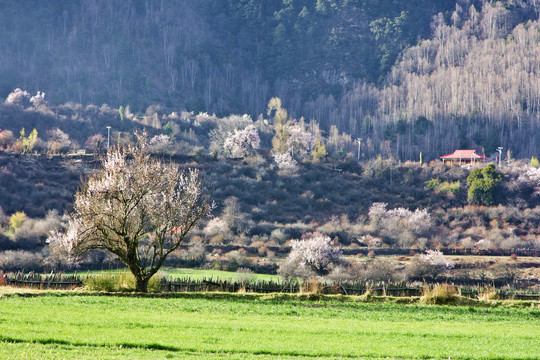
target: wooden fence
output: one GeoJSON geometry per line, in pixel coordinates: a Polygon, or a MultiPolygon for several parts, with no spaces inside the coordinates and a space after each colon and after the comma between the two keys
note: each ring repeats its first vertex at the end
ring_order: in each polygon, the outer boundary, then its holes
{"type": "Polygon", "coordinates": [[[25,274],[21,273],[16,274],[3,277],[5,282],[8,285],[16,287],[22,287],[47,290],[47,289],[62,290],[71,290],[82,286],[83,284],[82,280],[76,275],[71,275],[55,274],[45,275],[33,273],[25,274]]]}
{"type": "MultiPolygon", "coordinates": [[[[170,279],[162,278],[160,285],[161,292],[237,292],[242,291],[256,293],[296,293],[313,291],[309,284],[303,284],[298,281],[242,281],[222,280],[209,278],[197,279],[184,278],[178,279],[170,279]]],[[[400,297],[421,296],[424,292],[424,287],[413,286],[404,282],[398,283],[370,283],[359,282],[355,283],[342,283],[334,284],[324,283],[315,285],[322,294],[362,295],[368,292],[375,296],[389,296],[400,297]]],[[[13,275],[4,276],[0,274],[1,280],[9,286],[43,289],[69,290],[83,286],[83,277],[76,275],[70,275],[56,274],[44,275],[32,273],[26,274],[18,273],[13,275]]],[[[476,286],[457,286],[461,295],[472,298],[479,298],[484,292],[495,292],[497,298],[502,299],[535,300],[540,300],[540,291],[536,290],[527,291],[504,289],[495,289],[490,283],[476,286]]]]}

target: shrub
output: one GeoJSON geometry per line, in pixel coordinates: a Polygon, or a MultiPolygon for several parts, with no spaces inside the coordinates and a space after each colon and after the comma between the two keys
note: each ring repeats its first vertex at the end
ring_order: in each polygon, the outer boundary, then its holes
{"type": "Polygon", "coordinates": [[[540,167],[531,167],[521,172],[516,182],[520,185],[528,185],[532,190],[532,197],[540,196],[540,167]]]}
{"type": "Polygon", "coordinates": [[[281,245],[285,243],[290,237],[288,234],[281,229],[273,229],[270,235],[270,239],[271,241],[273,240],[277,242],[277,243],[281,245]]]}
{"type": "Polygon", "coordinates": [[[460,181],[458,180],[454,182],[443,181],[439,186],[439,191],[442,192],[454,194],[458,193],[460,189],[460,181]]]}
{"type": "Polygon", "coordinates": [[[44,258],[42,254],[21,250],[8,250],[0,253],[0,269],[4,271],[19,271],[23,270],[28,271],[42,271],[43,269],[44,258]]]}
{"type": "Polygon", "coordinates": [[[423,295],[420,300],[424,304],[438,305],[442,305],[446,304],[453,303],[458,299],[458,292],[455,286],[445,283],[441,284],[435,284],[432,288],[425,286],[423,295]]]}
{"type": "Polygon", "coordinates": [[[427,189],[432,191],[436,190],[439,186],[441,182],[437,177],[426,182],[425,185],[427,189]]]}
{"type": "Polygon", "coordinates": [[[493,279],[501,280],[509,283],[513,282],[516,278],[518,274],[518,266],[515,262],[509,263],[511,262],[499,262],[495,264],[490,268],[490,271],[493,279]]]}
{"type": "Polygon", "coordinates": [[[23,90],[19,88],[17,88],[9,94],[5,100],[6,104],[18,106],[22,106],[24,101],[30,99],[30,94],[26,91],[23,90]]]}
{"type": "Polygon", "coordinates": [[[225,257],[228,262],[227,270],[230,271],[236,271],[240,268],[243,267],[247,267],[251,265],[251,261],[250,261],[249,257],[247,257],[245,252],[242,248],[241,250],[234,250],[226,254],[225,257]]]}
{"type": "MultiPolygon", "coordinates": [[[[135,291],[136,285],[134,275],[126,271],[114,274],[105,273],[89,276],[82,281],[87,290],[93,291],[116,292],[130,292],[135,291]]],[[[149,281],[148,286],[148,292],[159,292],[160,288],[161,278],[164,276],[160,273],[156,273],[149,281]]]]}
{"type": "Polygon", "coordinates": [[[310,297],[317,298],[318,296],[319,298],[322,293],[323,288],[323,284],[315,278],[311,278],[306,281],[303,284],[301,288],[301,293],[310,295],[310,297]]]}
{"type": "Polygon", "coordinates": [[[497,300],[500,298],[499,294],[493,286],[492,286],[481,289],[479,292],[478,297],[479,300],[484,301],[497,300]]]}
{"type": "Polygon", "coordinates": [[[49,211],[44,219],[33,219],[24,217],[24,220],[20,226],[18,226],[13,236],[13,240],[18,248],[30,250],[43,245],[47,237],[51,231],[61,226],[60,218],[57,212],[55,210],[49,211]]]}
{"type": "Polygon", "coordinates": [[[394,265],[391,261],[382,259],[375,259],[367,264],[367,267],[363,275],[363,280],[367,281],[378,282],[393,282],[399,280],[399,274],[397,273],[394,265]]]}
{"type": "Polygon", "coordinates": [[[398,242],[401,247],[409,248],[415,246],[422,249],[425,245],[425,239],[419,240],[431,234],[433,226],[431,216],[424,208],[423,210],[417,209],[413,211],[401,207],[396,209],[386,210],[387,203],[373,203],[369,210],[369,215],[371,227],[375,231],[379,231],[381,235],[387,238],[398,242]]]}
{"type": "Polygon", "coordinates": [[[342,266],[335,266],[330,273],[326,278],[334,283],[338,283],[338,284],[351,282],[354,279],[353,275],[356,271],[349,271],[350,267],[346,268],[342,266]]]}
{"type": "MultiPolygon", "coordinates": [[[[241,115],[233,115],[222,119],[219,123],[217,127],[209,132],[210,142],[211,142],[210,149],[210,153],[218,154],[222,156],[225,152],[224,146],[227,138],[229,138],[238,131],[242,131],[254,123],[249,115],[239,116],[241,115]]],[[[202,115],[198,115],[197,118],[198,122],[202,117],[202,115]]]]}
{"type": "Polygon", "coordinates": [[[248,125],[245,129],[241,130],[235,130],[233,134],[231,134],[224,140],[223,147],[226,154],[235,157],[244,157],[260,147],[260,140],[258,132],[254,125],[248,125]]]}
{"type": "Polygon", "coordinates": [[[9,130],[2,130],[4,131],[0,131],[0,149],[7,149],[13,145],[15,141],[15,139],[13,135],[13,132],[9,130]]]}
{"type": "Polygon", "coordinates": [[[223,237],[229,235],[230,231],[229,227],[226,221],[223,219],[219,217],[215,217],[211,219],[210,219],[203,230],[203,233],[208,237],[213,237],[217,235],[219,235],[223,237]]]}
{"type": "Polygon", "coordinates": [[[114,292],[116,288],[114,276],[110,274],[101,274],[99,275],[90,276],[83,280],[83,283],[87,290],[93,291],[97,291],[114,292]]]}
{"type": "Polygon", "coordinates": [[[288,153],[280,154],[275,154],[274,156],[274,160],[277,164],[278,168],[286,173],[293,173],[293,174],[298,170],[298,166],[296,160],[292,157],[290,153],[286,152],[288,153]]]}
{"type": "Polygon", "coordinates": [[[288,261],[283,261],[280,265],[277,271],[277,274],[286,280],[288,280],[291,278],[295,278],[306,279],[314,277],[315,273],[309,268],[305,267],[300,267],[296,264],[292,262],[288,261]]]}
{"type": "Polygon", "coordinates": [[[242,284],[243,288],[244,287],[250,283],[254,282],[256,278],[254,272],[248,268],[246,268],[240,267],[242,268],[238,268],[236,272],[237,276],[237,281],[242,284]]]}

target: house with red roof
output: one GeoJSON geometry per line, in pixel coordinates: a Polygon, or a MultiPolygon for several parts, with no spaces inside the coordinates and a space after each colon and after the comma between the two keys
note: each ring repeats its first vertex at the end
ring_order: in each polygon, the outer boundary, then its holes
{"type": "Polygon", "coordinates": [[[489,159],[482,155],[476,153],[476,150],[455,150],[454,153],[441,156],[442,162],[452,162],[450,163],[456,162],[460,164],[469,164],[474,163],[478,161],[483,162],[489,159]]]}

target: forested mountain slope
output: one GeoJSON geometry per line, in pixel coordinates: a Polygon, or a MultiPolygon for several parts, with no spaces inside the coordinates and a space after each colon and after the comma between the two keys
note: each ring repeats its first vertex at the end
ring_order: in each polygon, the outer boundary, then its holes
{"type": "Polygon", "coordinates": [[[471,4],[469,8],[458,5],[448,20],[441,14],[434,18],[432,38],[421,42],[405,51],[400,62],[393,67],[384,86],[378,88],[360,81],[337,102],[332,98],[320,98],[307,106],[306,115],[327,114],[329,123],[369,138],[374,144],[370,151],[381,154],[390,149],[401,158],[409,159],[419,152],[435,157],[437,153],[451,152],[456,148],[484,147],[486,155],[493,154],[499,145],[511,150],[519,156],[528,156],[539,152],[540,125],[538,114],[540,107],[540,24],[536,15],[530,7],[508,6],[498,2],[491,4],[487,3],[480,12],[471,4]]]}
{"type": "Polygon", "coordinates": [[[84,1],[32,0],[17,2],[2,0],[0,6],[0,97],[4,98],[14,89],[20,87],[31,92],[44,91],[50,104],[76,103],[130,107],[135,112],[144,112],[148,106],[158,104],[171,111],[201,111],[218,114],[247,113],[254,117],[265,112],[270,97],[280,97],[293,118],[315,119],[326,132],[333,126],[363,140],[365,157],[394,155],[403,160],[418,158],[420,152],[432,159],[457,147],[483,148],[488,156],[498,146],[510,147],[517,157],[529,157],[540,152],[538,117],[539,99],[539,5],[537,1],[411,0],[299,0],[265,1],[261,0],[195,1],[176,0],[84,1]]]}

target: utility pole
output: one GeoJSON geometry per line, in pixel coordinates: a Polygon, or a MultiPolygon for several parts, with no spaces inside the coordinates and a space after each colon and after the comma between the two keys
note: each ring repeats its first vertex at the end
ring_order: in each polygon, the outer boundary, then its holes
{"type": "Polygon", "coordinates": [[[358,150],[357,161],[359,161],[360,157],[361,150],[361,146],[362,138],[357,138],[356,140],[358,143],[358,150]]]}
{"type": "Polygon", "coordinates": [[[501,160],[503,147],[498,147],[497,150],[499,153],[499,168],[501,168],[501,160]]]}
{"type": "Polygon", "coordinates": [[[107,145],[107,149],[109,149],[110,143],[110,132],[111,126],[106,126],[107,130],[108,130],[107,145]]]}

